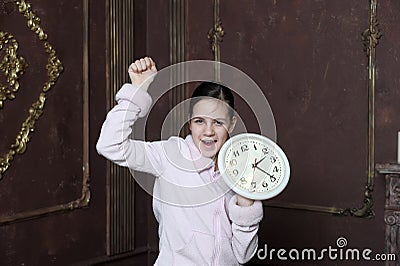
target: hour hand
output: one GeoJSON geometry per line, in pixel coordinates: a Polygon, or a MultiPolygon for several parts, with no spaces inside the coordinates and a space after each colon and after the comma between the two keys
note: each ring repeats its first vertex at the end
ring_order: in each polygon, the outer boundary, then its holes
{"type": "Polygon", "coordinates": [[[256,160],[254,164],[252,164],[252,168],[253,168],[257,167],[258,169],[257,165],[258,167],[258,164],[262,162],[266,157],[265,155],[264,157],[257,162],[256,160]]]}

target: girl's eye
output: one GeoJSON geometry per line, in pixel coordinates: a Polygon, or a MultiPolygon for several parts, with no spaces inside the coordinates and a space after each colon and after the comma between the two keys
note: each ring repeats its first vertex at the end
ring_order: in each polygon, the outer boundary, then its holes
{"type": "Polygon", "coordinates": [[[196,119],[195,118],[194,123],[199,124],[203,123],[204,122],[203,119],[196,119]]]}
{"type": "Polygon", "coordinates": [[[215,123],[216,125],[220,126],[224,125],[224,122],[216,120],[215,123]]]}

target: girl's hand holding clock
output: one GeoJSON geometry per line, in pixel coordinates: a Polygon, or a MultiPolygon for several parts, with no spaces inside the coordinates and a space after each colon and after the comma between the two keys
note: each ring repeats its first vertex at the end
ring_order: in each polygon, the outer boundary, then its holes
{"type": "Polygon", "coordinates": [[[254,200],[246,198],[238,194],[236,194],[237,196],[237,205],[240,206],[244,207],[249,206],[251,206],[254,202],[254,200]]]}

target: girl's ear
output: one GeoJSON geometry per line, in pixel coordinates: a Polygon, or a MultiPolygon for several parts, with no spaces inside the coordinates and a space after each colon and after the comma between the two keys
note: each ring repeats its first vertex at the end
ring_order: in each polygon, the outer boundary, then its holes
{"type": "Polygon", "coordinates": [[[231,120],[231,123],[229,128],[228,131],[229,134],[232,133],[235,127],[237,121],[237,117],[235,116],[233,116],[231,120]]]}

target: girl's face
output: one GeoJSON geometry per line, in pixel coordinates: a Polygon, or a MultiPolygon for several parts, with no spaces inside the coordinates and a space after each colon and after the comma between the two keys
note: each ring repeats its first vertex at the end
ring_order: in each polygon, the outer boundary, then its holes
{"type": "Polygon", "coordinates": [[[229,111],[229,106],[221,100],[207,98],[199,101],[193,107],[192,117],[190,119],[189,126],[194,143],[204,157],[212,158],[215,157],[222,146],[228,138],[234,127],[236,122],[236,117],[234,116],[230,120],[229,111]]]}

